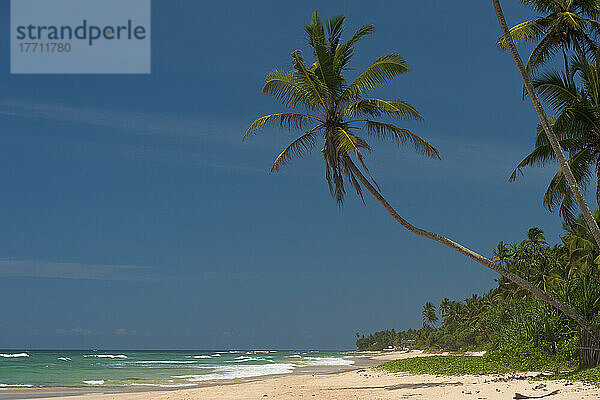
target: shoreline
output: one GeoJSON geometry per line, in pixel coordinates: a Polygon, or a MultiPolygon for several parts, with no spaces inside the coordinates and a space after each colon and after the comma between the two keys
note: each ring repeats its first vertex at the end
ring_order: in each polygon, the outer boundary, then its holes
{"type": "Polygon", "coordinates": [[[372,368],[384,362],[399,359],[435,355],[418,351],[369,354],[368,358],[345,357],[356,362],[349,366],[324,366],[299,368],[292,373],[206,382],[195,387],[183,388],[114,388],[104,387],[82,388],[25,388],[0,390],[0,400],[32,399],[73,400],[208,400],[284,399],[312,398],[328,400],[384,400],[416,398],[421,399],[508,399],[519,393],[528,396],[549,396],[552,400],[569,399],[600,399],[600,387],[578,382],[536,379],[537,374],[529,373],[505,375],[451,376],[413,375],[402,373],[390,374],[372,368]]]}
{"type": "Polygon", "coordinates": [[[227,386],[245,383],[249,383],[296,375],[317,375],[321,376],[345,373],[372,367],[387,361],[379,358],[388,354],[376,352],[362,352],[360,357],[347,356],[342,358],[354,361],[352,365],[310,366],[297,367],[291,372],[287,373],[263,375],[243,378],[221,379],[199,382],[190,387],[180,386],[175,387],[155,386],[82,386],[72,386],[12,387],[0,387],[0,400],[35,399],[76,399],[83,395],[88,400],[90,396],[129,395],[136,395],[154,393],[162,393],[177,392],[217,386],[227,386]]]}

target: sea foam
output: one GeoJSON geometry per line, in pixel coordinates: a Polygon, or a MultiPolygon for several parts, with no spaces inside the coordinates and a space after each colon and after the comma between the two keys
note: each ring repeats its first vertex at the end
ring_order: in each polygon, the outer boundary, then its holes
{"type": "Polygon", "coordinates": [[[172,376],[172,378],[185,379],[190,382],[244,378],[248,378],[252,377],[270,375],[291,373],[296,367],[292,364],[277,363],[279,364],[257,365],[247,365],[225,366],[216,366],[213,368],[214,372],[213,373],[198,375],[190,375],[172,376]]]}
{"type": "Polygon", "coordinates": [[[330,357],[304,357],[303,359],[298,361],[301,365],[306,366],[342,366],[353,365],[354,361],[342,358],[330,357]]]}
{"type": "Polygon", "coordinates": [[[14,354],[0,354],[0,357],[7,358],[14,358],[25,357],[29,357],[29,354],[25,353],[16,353],[14,354]]]}
{"type": "Polygon", "coordinates": [[[241,357],[236,357],[234,361],[231,361],[238,363],[250,361],[272,361],[270,360],[266,360],[265,358],[259,357],[255,357],[239,356],[241,357]]]}
{"type": "Polygon", "coordinates": [[[84,358],[92,357],[97,358],[121,359],[126,359],[127,357],[126,355],[122,355],[102,354],[91,354],[89,355],[83,355],[84,358]]]}
{"type": "Polygon", "coordinates": [[[170,388],[189,387],[193,387],[198,385],[193,383],[172,384],[158,384],[138,383],[133,383],[128,386],[144,386],[157,387],[170,388]]]}
{"type": "Polygon", "coordinates": [[[33,387],[33,385],[29,384],[0,384],[0,388],[10,388],[27,387],[33,387]]]}
{"type": "Polygon", "coordinates": [[[168,360],[164,360],[156,361],[150,360],[152,361],[135,361],[132,363],[137,364],[193,364],[197,362],[195,361],[188,361],[168,360]]]}
{"type": "Polygon", "coordinates": [[[106,382],[103,380],[85,380],[87,381],[83,381],[83,383],[90,385],[102,385],[106,382]]]}

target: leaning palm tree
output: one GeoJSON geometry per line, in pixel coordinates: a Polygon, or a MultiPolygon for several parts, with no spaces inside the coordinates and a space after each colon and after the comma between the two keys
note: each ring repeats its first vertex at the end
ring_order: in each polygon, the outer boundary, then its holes
{"type": "MultiPolygon", "coordinates": [[[[531,82],[530,76],[523,63],[509,30],[500,4],[500,0],[492,0],[496,15],[505,40],[524,84],[525,88],[540,121],[540,125],[546,136],[555,154],[570,190],[575,199],[590,230],[595,240],[596,244],[600,247],[600,229],[591,212],[585,199],[582,194],[575,177],[568,163],[557,137],[554,133],[539,99],[531,82]]],[[[600,335],[596,335],[600,339],[600,335]]]]}
{"type": "Polygon", "coordinates": [[[297,50],[291,54],[292,64],[291,72],[276,70],[268,74],[262,93],[272,96],[287,108],[297,110],[263,116],[253,122],[245,134],[244,139],[254,135],[268,125],[274,125],[293,130],[304,130],[303,134],[286,147],[275,160],[271,172],[276,172],[294,157],[303,156],[313,149],[319,137],[324,143],[321,152],[325,161],[326,179],[333,196],[341,204],[346,193],[344,184],[348,181],[362,198],[362,188],[366,188],[398,223],[411,232],[443,244],[494,271],[567,314],[585,329],[596,335],[595,328],[584,318],[575,311],[517,275],[475,252],[443,236],[415,227],[399,215],[381,194],[364,161],[363,152],[371,150],[369,144],[359,134],[392,140],[398,144],[412,144],[415,150],[430,158],[439,158],[438,152],[433,145],[408,130],[386,121],[376,121],[371,118],[382,116],[395,119],[421,119],[420,115],[411,105],[401,100],[386,100],[368,97],[372,91],[392,79],[402,75],[409,70],[406,60],[397,53],[386,54],[378,58],[351,82],[347,82],[345,75],[359,40],[372,33],[374,29],[372,25],[363,26],[346,42],[342,42],[344,16],[330,18],[326,29],[315,12],[310,25],[304,26],[308,43],[311,47],[314,61],[310,66],[306,64],[301,52],[297,50]],[[353,156],[361,168],[356,165],[353,156]]]}
{"type": "Polygon", "coordinates": [[[528,95],[540,121],[540,124],[555,154],[571,193],[575,199],[598,247],[600,247],[600,229],[578,186],[577,182],[557,137],[551,127],[541,102],[536,93],[531,82],[531,78],[524,65],[518,50],[508,28],[504,14],[500,5],[500,0],[492,0],[500,28],[507,46],[518,70],[528,95]]]}
{"type": "MultiPolygon", "coordinates": [[[[526,64],[527,73],[532,73],[535,68],[548,61],[557,53],[562,50],[564,57],[569,50],[574,50],[583,59],[588,52],[594,52],[597,47],[594,38],[600,29],[600,24],[596,19],[600,17],[600,3],[596,0],[519,0],[523,3],[544,16],[523,22],[510,29],[510,35],[515,42],[530,41],[537,42],[526,64]]],[[[506,49],[508,45],[505,37],[501,36],[496,43],[501,49],[506,49]]]]}
{"type": "Polygon", "coordinates": [[[411,143],[418,152],[428,157],[439,159],[439,153],[433,145],[408,130],[387,122],[372,119],[381,116],[397,119],[422,120],[421,116],[413,106],[403,100],[395,99],[388,100],[366,97],[372,89],[409,71],[408,64],[402,56],[396,53],[385,54],[374,61],[354,82],[347,84],[343,74],[353,56],[356,42],[373,32],[373,25],[362,26],[346,43],[341,42],[344,18],[340,16],[330,19],[326,33],[322,22],[315,12],[311,24],[305,27],[308,42],[312,48],[315,61],[311,66],[306,64],[300,50],[292,52],[292,72],[276,70],[267,75],[263,93],[274,97],[286,107],[302,109],[303,113],[280,113],[263,116],[254,121],[245,134],[245,138],[260,131],[269,124],[277,124],[281,127],[302,129],[312,122],[311,128],[285,148],[274,161],[271,172],[276,172],[294,157],[303,155],[314,148],[319,137],[323,138],[324,145],[321,151],[325,162],[327,183],[338,203],[342,205],[346,192],[345,179],[351,184],[360,196],[361,190],[358,176],[352,167],[353,163],[347,154],[354,154],[366,173],[370,175],[363,158],[363,152],[371,150],[370,144],[357,133],[362,132],[370,137],[389,139],[399,144],[411,143]]]}
{"type": "MultiPolygon", "coordinates": [[[[596,183],[596,201],[600,206],[600,62],[589,63],[585,58],[574,58],[567,73],[563,74],[557,72],[547,73],[533,82],[533,86],[546,101],[553,106],[558,115],[549,121],[558,135],[560,146],[569,152],[568,163],[578,184],[585,189],[592,181],[596,183]]],[[[577,213],[576,206],[562,170],[560,168],[552,179],[544,195],[544,205],[551,211],[560,204],[559,212],[567,224],[573,223],[577,213]]],[[[535,140],[535,149],[521,161],[511,175],[509,180],[514,181],[524,168],[530,166],[543,166],[557,158],[543,131],[538,128],[535,140]]]]}

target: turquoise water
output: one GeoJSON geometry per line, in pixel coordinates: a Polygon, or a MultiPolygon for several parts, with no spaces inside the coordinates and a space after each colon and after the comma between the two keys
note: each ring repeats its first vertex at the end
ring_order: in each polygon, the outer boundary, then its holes
{"type": "Polygon", "coordinates": [[[342,352],[296,351],[155,351],[0,351],[0,388],[15,387],[126,386],[183,387],[192,387],[208,381],[290,373],[297,368],[315,366],[348,366],[354,363],[346,358],[350,353],[342,352]]]}

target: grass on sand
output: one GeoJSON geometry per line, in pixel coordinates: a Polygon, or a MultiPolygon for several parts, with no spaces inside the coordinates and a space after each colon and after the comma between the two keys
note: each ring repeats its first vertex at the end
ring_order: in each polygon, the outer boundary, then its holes
{"type": "MultiPolygon", "coordinates": [[[[426,357],[417,357],[397,360],[385,363],[376,368],[380,370],[393,373],[402,372],[419,375],[444,375],[448,376],[467,375],[477,375],[500,374],[521,371],[540,371],[545,369],[531,368],[523,368],[523,365],[503,365],[495,359],[484,356],[428,356],[426,357]]],[[[562,379],[572,381],[581,381],[593,383],[600,383],[600,367],[595,367],[571,372],[563,373],[554,376],[553,379],[562,379]]]]}

